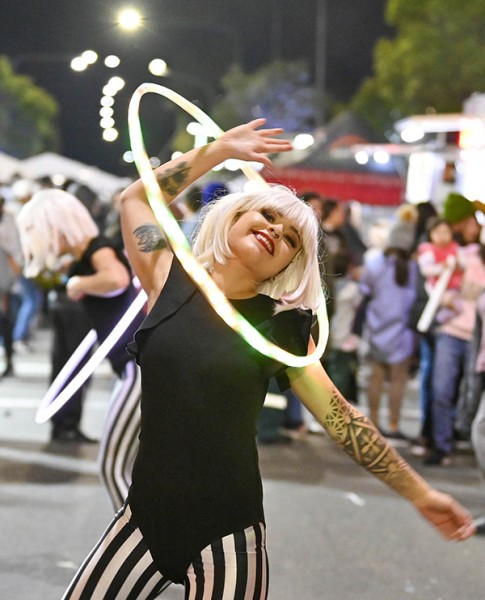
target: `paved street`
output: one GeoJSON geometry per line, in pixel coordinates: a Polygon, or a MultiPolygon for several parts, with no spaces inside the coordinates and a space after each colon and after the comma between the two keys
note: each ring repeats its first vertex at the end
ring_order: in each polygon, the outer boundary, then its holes
{"type": "MultiPolygon", "coordinates": [[[[461,544],[444,542],[414,511],[412,507],[354,464],[323,435],[315,434],[290,444],[261,446],[260,451],[265,490],[271,574],[270,600],[483,600],[485,593],[485,539],[477,538],[461,544]]],[[[98,479],[96,461],[97,446],[49,443],[49,425],[39,425],[34,422],[35,409],[47,386],[49,330],[39,330],[33,342],[35,353],[15,356],[16,378],[0,381],[0,599],[5,600],[58,600],[76,569],[110,520],[112,513],[106,494],[98,479]]],[[[434,485],[453,494],[476,515],[485,514],[485,486],[481,482],[472,452],[468,449],[459,450],[451,467],[443,468],[423,468],[420,460],[403,447],[402,454],[434,485]]],[[[108,367],[103,363],[95,374],[85,406],[83,429],[88,434],[99,438],[112,382],[108,367]]],[[[416,383],[412,382],[405,404],[403,428],[409,435],[416,435],[418,426],[416,383]]],[[[168,600],[182,600],[183,588],[174,586],[162,596],[168,600]]]]}

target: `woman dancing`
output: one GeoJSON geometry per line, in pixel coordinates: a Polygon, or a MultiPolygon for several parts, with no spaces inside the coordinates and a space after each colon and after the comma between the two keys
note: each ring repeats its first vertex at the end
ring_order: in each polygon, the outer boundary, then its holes
{"type": "MultiPolygon", "coordinates": [[[[448,539],[464,540],[475,532],[471,517],[454,499],[431,488],[385,441],[372,423],[342,397],[317,361],[303,368],[288,368],[258,353],[222,321],[186,273],[166,243],[147,201],[142,181],[137,181],[124,191],[121,211],[123,234],[130,261],[148,296],[148,314],[131,347],[142,370],[142,415],[140,445],[127,500],[76,575],[63,598],[109,600],[157,598],[171,582],[184,583],[186,599],[238,600],[267,598],[268,579],[262,489],[255,438],[257,420],[271,376],[287,383],[344,451],[406,499],[448,539]]],[[[304,355],[315,346],[310,337],[311,315],[321,297],[317,252],[317,223],[312,210],[286,188],[278,186],[257,192],[228,194],[208,208],[192,250],[228,299],[265,337],[295,354],[304,355]]],[[[289,142],[276,138],[281,129],[262,129],[264,118],[228,130],[217,140],[202,148],[194,149],[154,171],[167,202],[222,161],[231,158],[271,164],[266,154],[290,150],[289,142]]]]}

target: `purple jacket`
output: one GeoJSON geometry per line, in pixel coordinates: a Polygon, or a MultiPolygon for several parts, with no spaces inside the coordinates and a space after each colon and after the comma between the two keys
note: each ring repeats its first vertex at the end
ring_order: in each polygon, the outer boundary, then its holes
{"type": "Polygon", "coordinates": [[[407,284],[402,287],[396,284],[394,275],[396,258],[392,256],[386,257],[382,252],[369,257],[365,264],[359,285],[362,295],[370,298],[367,307],[365,319],[365,336],[369,343],[372,358],[387,364],[396,364],[410,357],[413,353],[415,346],[415,334],[408,326],[410,311],[416,299],[416,287],[417,265],[413,259],[409,261],[409,279],[407,284]]]}

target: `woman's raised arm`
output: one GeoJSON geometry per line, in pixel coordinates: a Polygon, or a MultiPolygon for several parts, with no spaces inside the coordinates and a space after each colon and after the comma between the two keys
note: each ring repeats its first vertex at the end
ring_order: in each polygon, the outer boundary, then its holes
{"type": "MultiPolygon", "coordinates": [[[[203,147],[194,149],[175,159],[157,168],[154,172],[167,205],[190,185],[223,161],[232,158],[248,161],[256,161],[268,166],[272,163],[266,155],[291,150],[291,145],[288,141],[274,138],[284,130],[278,128],[268,129],[257,129],[266,123],[264,119],[258,119],[226,131],[219,139],[203,147]]],[[[157,221],[148,203],[142,180],[137,180],[126,189],[122,194],[120,211],[122,230],[125,247],[134,270],[147,294],[151,303],[158,297],[167,277],[171,262],[171,255],[157,221]]]]}

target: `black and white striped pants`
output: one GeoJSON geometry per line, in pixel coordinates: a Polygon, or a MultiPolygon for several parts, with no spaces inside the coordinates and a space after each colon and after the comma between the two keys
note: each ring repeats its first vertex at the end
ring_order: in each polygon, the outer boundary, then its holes
{"type": "Polygon", "coordinates": [[[119,510],[126,498],[131,481],[131,473],[139,442],[140,418],[141,377],[139,368],[134,361],[130,361],[125,365],[122,375],[117,381],[113,390],[101,440],[98,460],[100,467],[101,477],[106,487],[115,511],[119,510]]]}
{"type": "MultiPolygon", "coordinates": [[[[61,600],[147,600],[159,597],[172,582],[157,570],[139,529],[130,524],[131,509],[127,506],[121,509],[81,567],[61,600]]],[[[189,567],[184,583],[185,589],[185,600],[266,600],[268,587],[268,567],[265,538],[265,528],[263,524],[258,524],[242,531],[225,537],[206,547],[189,567]]]]}

